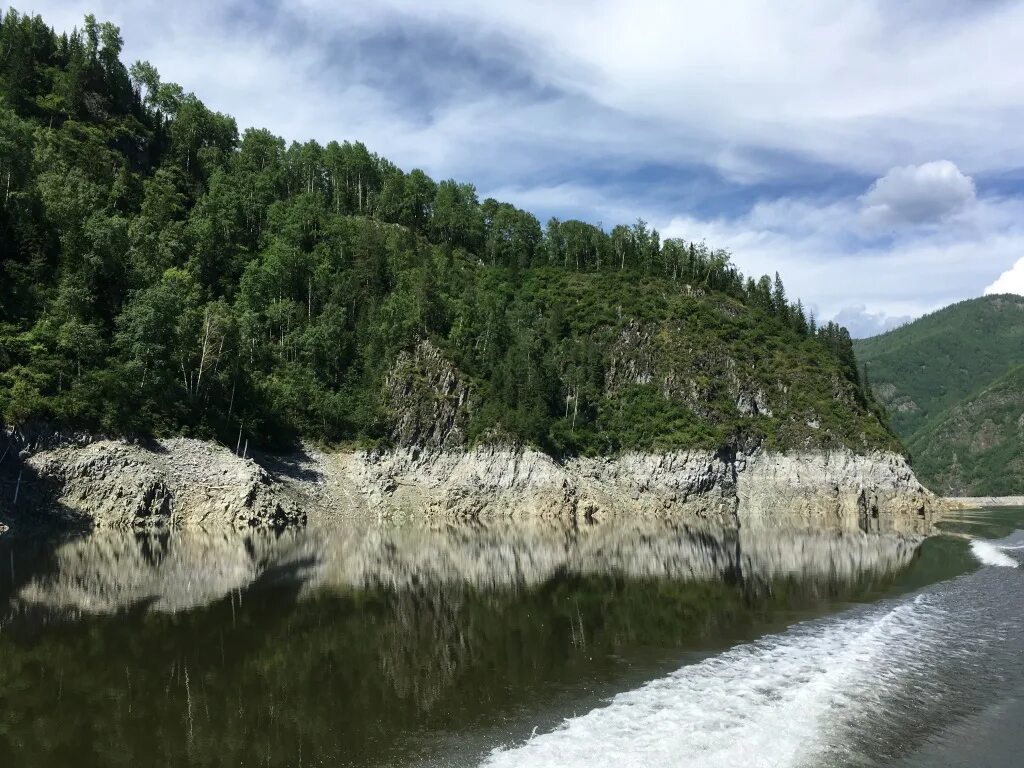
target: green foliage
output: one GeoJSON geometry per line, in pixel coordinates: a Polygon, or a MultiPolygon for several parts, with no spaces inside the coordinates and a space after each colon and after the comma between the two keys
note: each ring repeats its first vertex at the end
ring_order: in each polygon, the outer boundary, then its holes
{"type": "Polygon", "coordinates": [[[1015,366],[1024,363],[1024,298],[1012,295],[1001,295],[960,302],[887,333],[855,342],[857,358],[868,368],[875,391],[890,408],[893,427],[902,435],[909,438],[924,428],[947,409],[970,394],[991,383],[1015,366]]]}
{"type": "Polygon", "coordinates": [[[399,355],[429,339],[473,393],[465,428],[471,441],[503,436],[563,453],[682,448],[760,439],[779,447],[811,444],[892,445],[880,411],[865,392],[847,331],[832,324],[819,330],[786,295],[781,279],[744,280],[725,251],[661,235],[641,220],[607,231],[583,222],[551,220],[543,229],[534,215],[493,199],[479,201],[474,186],[450,180],[436,183],[419,169],[406,173],[359,143],[291,143],[256,128],[239,135],[233,118],[215,112],[144,62],[124,68],[118,28],[87,18],[83,31],[56,37],[40,19],[10,11],[0,21],[0,254],[0,361],[3,365],[0,417],[11,424],[42,417],[109,431],[190,434],[273,441],[299,436],[328,441],[389,439],[394,408],[384,402],[387,378],[399,355]]]}
{"type": "Polygon", "coordinates": [[[921,474],[934,482],[936,486],[951,494],[993,496],[1024,494],[1024,366],[1018,366],[986,387],[959,402],[914,436],[915,464],[921,474]]]}
{"type": "Polygon", "coordinates": [[[855,344],[857,355],[877,397],[889,407],[893,428],[905,439],[914,457],[916,469],[925,483],[942,492],[969,495],[1011,494],[1024,493],[1024,473],[1014,447],[1020,444],[1018,418],[1023,410],[1006,406],[1013,402],[1011,382],[1020,380],[1019,366],[1024,365],[1024,298],[1013,295],[998,295],[957,303],[900,328],[855,344]]]}
{"type": "Polygon", "coordinates": [[[1019,496],[1024,494],[1024,376],[1024,366],[1020,366],[958,403],[914,437],[916,467],[947,494],[959,496],[1019,496]]]}

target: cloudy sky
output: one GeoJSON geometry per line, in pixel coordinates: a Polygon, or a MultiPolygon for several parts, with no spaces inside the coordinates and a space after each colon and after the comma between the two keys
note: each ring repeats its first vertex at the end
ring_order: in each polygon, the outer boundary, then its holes
{"type": "Polygon", "coordinates": [[[857,335],[867,335],[954,301],[991,292],[1024,292],[1024,3],[995,0],[843,0],[718,0],[714,3],[592,0],[477,2],[470,0],[314,0],[223,2],[195,0],[26,0],[18,10],[38,12],[57,28],[72,28],[88,10],[122,26],[126,59],[149,59],[164,77],[196,92],[210,107],[236,116],[240,127],[265,126],[290,140],[357,139],[407,169],[420,166],[435,177],[473,181],[480,192],[528,208],[540,216],[578,217],[607,227],[642,217],[668,236],[702,239],[730,250],[745,274],[781,272],[791,294],[800,296],[824,319],[837,317],[857,335]]]}

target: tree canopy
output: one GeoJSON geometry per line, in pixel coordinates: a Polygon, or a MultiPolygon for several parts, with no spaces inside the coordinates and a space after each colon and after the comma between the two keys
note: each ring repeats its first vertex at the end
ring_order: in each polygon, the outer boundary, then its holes
{"type": "Polygon", "coordinates": [[[82,29],[57,35],[40,17],[8,10],[0,22],[0,418],[11,425],[38,418],[118,433],[245,434],[264,442],[302,436],[323,440],[387,440],[389,414],[382,387],[398,357],[427,339],[451,361],[473,391],[472,437],[500,434],[562,452],[721,443],[741,434],[786,442],[829,439],[862,445],[892,440],[883,418],[860,380],[848,333],[833,323],[819,329],[778,278],[744,279],[725,250],[661,235],[642,220],[608,230],[580,221],[551,219],[544,226],[530,213],[490,198],[481,201],[473,184],[433,180],[421,170],[404,171],[358,142],[289,143],[263,129],[239,131],[232,117],[213,111],[146,61],[124,66],[118,27],[86,17],[82,29]],[[633,328],[662,357],[627,381],[616,372],[633,328]],[[779,402],[773,415],[745,406],[746,388],[779,402]]]}

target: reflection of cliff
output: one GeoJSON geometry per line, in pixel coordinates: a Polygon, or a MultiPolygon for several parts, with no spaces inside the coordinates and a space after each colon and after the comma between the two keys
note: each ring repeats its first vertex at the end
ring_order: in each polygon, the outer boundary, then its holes
{"type": "Polygon", "coordinates": [[[155,535],[105,529],[66,541],[54,551],[52,570],[32,578],[17,594],[22,604],[103,614],[143,603],[153,610],[172,612],[206,605],[252,585],[257,579],[298,581],[306,595],[325,590],[392,589],[421,591],[431,586],[464,587],[487,591],[537,586],[560,574],[578,577],[612,574],[632,579],[667,579],[684,582],[712,581],[724,578],[751,584],[782,578],[852,582],[863,576],[889,574],[909,563],[920,540],[903,536],[686,527],[663,521],[617,521],[578,528],[552,521],[500,522],[493,525],[431,527],[355,524],[289,531],[282,534],[186,531],[155,535]]]}
{"type": "Polygon", "coordinates": [[[105,531],[66,541],[50,553],[48,570],[33,574],[17,592],[20,608],[0,631],[0,691],[18,691],[20,720],[8,724],[20,736],[25,765],[61,764],[98,722],[108,736],[76,765],[150,765],[155,754],[167,765],[286,765],[301,751],[307,764],[343,765],[410,764],[412,753],[397,755],[394,734],[450,732],[461,735],[556,700],[571,701],[599,683],[621,680],[624,659],[658,650],[672,669],[685,649],[704,650],[755,636],[781,617],[791,621],[795,610],[817,610],[823,594],[849,600],[864,594],[865,583],[890,577],[912,558],[915,541],[897,537],[704,530],[653,523],[573,527],[536,521],[526,525],[437,528],[366,526],[242,536],[183,532],[160,538],[105,531]],[[74,619],[54,628],[51,612],[74,619]]]}

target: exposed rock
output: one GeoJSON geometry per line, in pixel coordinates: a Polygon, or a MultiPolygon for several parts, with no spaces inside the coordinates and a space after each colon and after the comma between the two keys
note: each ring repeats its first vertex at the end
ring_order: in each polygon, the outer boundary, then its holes
{"type": "Polygon", "coordinates": [[[605,395],[610,395],[626,386],[655,384],[667,400],[684,405],[702,417],[713,418],[709,404],[715,400],[719,390],[723,390],[726,397],[741,415],[773,417],[774,413],[767,383],[757,380],[754,366],[740,364],[731,356],[727,345],[721,339],[705,338],[700,345],[680,345],[678,340],[685,337],[680,326],[668,329],[631,322],[623,328],[611,348],[604,385],[605,395]]]}
{"type": "Polygon", "coordinates": [[[384,403],[392,418],[391,430],[393,439],[397,445],[436,448],[449,448],[465,444],[470,395],[468,387],[453,364],[427,339],[418,344],[413,353],[401,353],[385,382],[384,403]]]}
{"type": "Polygon", "coordinates": [[[920,484],[904,457],[890,453],[876,452],[864,456],[845,451],[779,454],[765,452],[751,458],[738,484],[738,518],[741,525],[749,527],[775,527],[780,526],[872,531],[929,532],[942,502],[920,484]]]}
{"type": "Polygon", "coordinates": [[[36,479],[24,492],[17,511],[23,515],[28,507],[61,512],[74,521],[96,526],[154,530],[217,526],[279,529],[304,525],[307,513],[317,520],[358,515],[436,519],[550,518],[577,524],[613,518],[665,518],[749,529],[786,528],[927,533],[942,503],[919,484],[905,459],[894,454],[809,451],[785,454],[688,451],[660,454],[632,452],[612,458],[576,458],[561,462],[536,450],[495,445],[463,449],[404,448],[391,451],[321,453],[311,448],[292,456],[242,460],[222,447],[195,440],[174,439],[147,446],[106,440],[84,445],[65,445],[31,454],[22,464],[36,479]],[[51,487],[51,497],[37,491],[51,487]]]}
{"type": "Polygon", "coordinates": [[[986,496],[980,496],[976,497],[947,497],[943,500],[954,510],[977,509],[982,509],[996,507],[1024,507],[1024,496],[1004,496],[1000,497],[986,496]]]}
{"type": "Polygon", "coordinates": [[[655,350],[651,332],[636,322],[631,322],[622,329],[616,342],[611,349],[608,368],[605,377],[605,393],[610,394],[625,386],[632,384],[650,384],[654,376],[655,365],[654,354],[655,350]]]}
{"type": "Polygon", "coordinates": [[[93,526],[150,529],[212,525],[227,525],[237,528],[283,528],[305,522],[305,513],[282,493],[281,485],[254,460],[243,460],[222,446],[191,439],[168,439],[144,446],[123,441],[102,440],[84,445],[71,443],[33,453],[23,460],[24,468],[35,477],[23,490],[16,512],[24,514],[26,508],[55,507],[65,518],[93,526]]]}
{"type": "Polygon", "coordinates": [[[532,516],[591,520],[620,515],[669,517],[759,528],[778,527],[856,531],[928,532],[943,503],[921,486],[903,457],[883,452],[862,456],[846,451],[775,454],[758,452],[751,456],[695,451],[664,454],[629,453],[615,458],[579,458],[561,462],[535,450],[483,445],[467,452],[409,450],[346,454],[325,473],[340,473],[351,486],[346,497],[366,499],[366,509],[380,515],[419,515],[477,519],[482,518],[532,516]]]}

